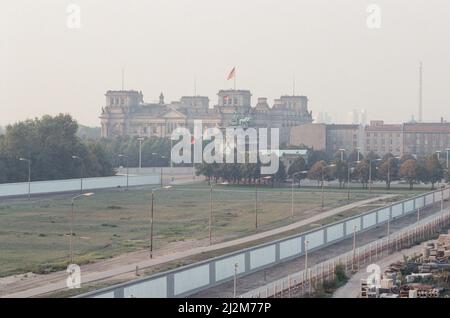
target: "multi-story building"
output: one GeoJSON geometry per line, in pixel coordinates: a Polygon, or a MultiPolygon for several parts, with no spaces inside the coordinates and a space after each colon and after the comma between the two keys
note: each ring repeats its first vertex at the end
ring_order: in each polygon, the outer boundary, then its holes
{"type": "Polygon", "coordinates": [[[437,123],[415,123],[393,124],[386,124],[382,121],[371,121],[370,124],[364,127],[359,125],[336,125],[314,124],[304,124],[291,128],[290,140],[290,144],[296,146],[304,146],[318,150],[324,150],[331,155],[335,153],[340,149],[345,149],[351,152],[358,149],[365,154],[372,152],[380,156],[390,153],[396,156],[402,156],[405,154],[409,154],[421,157],[429,155],[438,152],[442,152],[444,156],[450,147],[450,123],[443,122],[437,123]]]}
{"type": "Polygon", "coordinates": [[[368,153],[372,152],[380,156],[389,153],[393,154],[395,156],[400,156],[404,153],[403,146],[403,124],[386,124],[382,121],[371,121],[369,125],[364,128],[364,153],[368,153]]]}
{"type": "Polygon", "coordinates": [[[439,123],[409,123],[403,124],[403,152],[405,153],[414,154],[418,156],[424,156],[438,152],[446,153],[448,148],[450,150],[450,123],[441,122],[439,123]]]}
{"type": "Polygon", "coordinates": [[[329,125],[323,124],[303,124],[291,128],[290,140],[290,144],[294,146],[304,146],[318,150],[326,151],[329,155],[333,155],[341,149],[344,149],[349,152],[356,150],[362,150],[361,126],[357,125],[339,124],[340,125],[333,124],[329,125]]]}
{"type": "Polygon", "coordinates": [[[254,108],[251,104],[251,93],[247,90],[220,90],[218,94],[218,103],[213,107],[209,107],[209,98],[204,96],[184,96],[178,101],[166,104],[162,92],[158,103],[144,103],[142,92],[132,91],[107,91],[106,96],[106,106],[102,108],[101,120],[103,137],[110,137],[127,135],[136,136],[147,136],[168,137],[176,127],[186,127],[193,130],[194,120],[202,120],[204,128],[209,127],[225,127],[236,123],[236,119],[245,117],[250,120],[249,127],[255,127],[280,128],[280,142],[288,142],[290,128],[299,124],[312,122],[311,113],[308,109],[308,98],[304,96],[282,96],[270,107],[266,98],[258,98],[258,102],[254,108]]]}

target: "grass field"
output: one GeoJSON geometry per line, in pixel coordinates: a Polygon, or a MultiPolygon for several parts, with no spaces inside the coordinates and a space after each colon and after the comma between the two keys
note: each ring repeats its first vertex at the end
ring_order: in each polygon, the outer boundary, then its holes
{"type": "MultiPolygon", "coordinates": [[[[70,196],[66,194],[33,199],[29,202],[25,199],[8,199],[0,203],[0,276],[28,272],[43,273],[64,269],[67,265],[68,256],[70,196]]],[[[97,191],[94,196],[78,199],[75,206],[74,239],[76,263],[81,264],[148,247],[149,243],[150,187],[126,190],[117,189],[97,191]]],[[[154,220],[154,245],[156,250],[176,241],[206,239],[208,235],[209,211],[209,188],[205,185],[190,185],[155,191],[154,220]]],[[[215,242],[222,241],[255,233],[255,194],[254,187],[238,186],[217,186],[213,193],[213,237],[215,242]]],[[[308,217],[320,212],[320,189],[294,189],[294,218],[291,218],[291,188],[281,188],[259,187],[258,192],[258,218],[259,230],[265,230],[288,224],[308,217]]],[[[328,190],[325,196],[326,209],[348,204],[347,193],[343,190],[328,190]]],[[[351,201],[357,201],[382,194],[378,190],[370,194],[366,191],[357,190],[352,192],[351,201]]],[[[404,196],[416,193],[402,191],[404,196]]],[[[352,213],[359,213],[364,211],[358,208],[352,213]]]]}

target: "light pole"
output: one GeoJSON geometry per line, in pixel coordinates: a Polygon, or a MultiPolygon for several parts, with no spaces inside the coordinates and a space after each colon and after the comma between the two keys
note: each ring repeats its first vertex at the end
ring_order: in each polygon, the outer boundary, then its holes
{"type": "MultiPolygon", "coordinates": [[[[150,259],[154,258],[153,257],[153,233],[154,215],[154,192],[159,189],[153,189],[151,193],[151,201],[150,228],[150,259]]],[[[171,186],[166,186],[164,187],[159,188],[161,189],[169,189],[173,187],[171,186]]]]}
{"type": "Polygon", "coordinates": [[[121,158],[125,157],[126,159],[126,188],[128,191],[129,187],[129,157],[128,155],[120,154],[119,153],[118,157],[121,158]]]}
{"type": "Polygon", "coordinates": [[[77,160],[81,161],[80,162],[80,193],[84,192],[83,191],[83,164],[82,160],[79,156],[75,155],[72,155],[72,159],[77,160]]]}
{"type": "MultiPolygon", "coordinates": [[[[160,170],[160,186],[163,187],[163,167],[161,163],[160,170]]],[[[166,156],[161,155],[157,153],[152,153],[153,156],[158,156],[160,160],[161,159],[166,159],[166,156]]]]}
{"type": "Polygon", "coordinates": [[[355,149],[357,152],[357,162],[361,161],[360,160],[360,147],[355,147],[355,149]]]}
{"type": "Polygon", "coordinates": [[[258,193],[257,182],[255,179],[255,227],[257,230],[258,226],[258,193]]]}
{"type": "Polygon", "coordinates": [[[73,232],[74,212],[74,204],[75,200],[81,197],[88,197],[93,195],[95,193],[86,193],[75,196],[71,200],[71,206],[70,225],[69,247],[70,263],[71,264],[75,263],[74,262],[73,249],[73,232]]]}
{"type": "Polygon", "coordinates": [[[344,153],[346,150],[342,148],[340,149],[339,150],[341,154],[341,161],[344,161],[344,153]]]}
{"type": "Polygon", "coordinates": [[[447,148],[446,151],[446,165],[448,171],[449,168],[449,154],[450,148],[447,148]]]}
{"type": "Polygon", "coordinates": [[[137,139],[139,142],[139,171],[141,171],[142,165],[142,141],[145,139],[142,137],[138,137],[137,139]]]}
{"type": "Polygon", "coordinates": [[[213,207],[213,186],[211,183],[210,188],[210,206],[209,223],[209,244],[212,245],[212,225],[213,207]]]}
{"type": "Polygon", "coordinates": [[[32,198],[31,197],[31,160],[22,157],[18,159],[21,161],[26,161],[28,165],[28,199],[32,198]]]}
{"type": "Polygon", "coordinates": [[[352,269],[352,273],[354,270],[355,257],[356,247],[356,233],[357,227],[355,224],[353,227],[353,252],[352,269]]]}
{"type": "Polygon", "coordinates": [[[238,263],[235,263],[234,266],[234,283],[233,294],[233,298],[236,298],[237,280],[237,275],[238,265],[239,267],[238,263]]]}
{"type": "Polygon", "coordinates": [[[308,247],[309,241],[307,240],[304,241],[305,253],[305,272],[307,275],[308,263],[308,247]]]}

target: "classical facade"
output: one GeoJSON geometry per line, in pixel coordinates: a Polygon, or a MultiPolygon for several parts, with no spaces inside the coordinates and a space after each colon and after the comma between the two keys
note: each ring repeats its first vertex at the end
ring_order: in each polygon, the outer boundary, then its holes
{"type": "Polygon", "coordinates": [[[107,91],[106,96],[106,106],[102,108],[101,120],[102,136],[108,138],[127,135],[131,136],[158,137],[169,137],[173,130],[179,127],[186,127],[192,130],[194,125],[194,120],[202,120],[203,127],[226,127],[232,125],[238,125],[243,119],[249,127],[255,127],[280,128],[280,142],[288,142],[290,127],[305,123],[313,122],[311,113],[308,109],[308,100],[306,96],[282,96],[274,101],[274,105],[270,107],[266,98],[258,98],[256,106],[252,106],[251,101],[252,94],[247,90],[219,90],[218,95],[218,103],[210,108],[208,96],[184,96],[178,101],[166,103],[162,92],[157,103],[146,103],[141,92],[130,90],[128,91],[107,91]]]}

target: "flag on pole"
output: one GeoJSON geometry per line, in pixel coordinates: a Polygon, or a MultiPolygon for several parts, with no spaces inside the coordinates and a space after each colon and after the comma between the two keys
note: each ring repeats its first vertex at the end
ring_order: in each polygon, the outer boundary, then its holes
{"type": "Polygon", "coordinates": [[[233,67],[233,68],[230,72],[227,78],[227,80],[229,80],[233,78],[235,78],[235,67],[233,67]]]}

